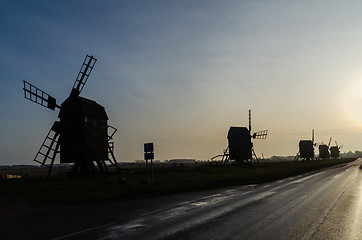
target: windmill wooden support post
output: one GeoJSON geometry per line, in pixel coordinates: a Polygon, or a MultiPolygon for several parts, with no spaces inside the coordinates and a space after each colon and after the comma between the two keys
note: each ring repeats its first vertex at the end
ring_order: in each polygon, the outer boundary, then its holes
{"type": "Polygon", "coordinates": [[[258,158],[254,150],[254,148],[252,148],[252,151],[255,158],[258,164],[260,163],[258,158]]]}
{"type": "Polygon", "coordinates": [[[299,150],[298,152],[294,158],[294,160],[292,161],[297,162],[299,159],[299,153],[300,155],[299,150]]]}
{"type": "Polygon", "coordinates": [[[222,157],[221,163],[225,165],[227,165],[229,160],[229,145],[225,150],[224,148],[224,153],[222,157]]]}

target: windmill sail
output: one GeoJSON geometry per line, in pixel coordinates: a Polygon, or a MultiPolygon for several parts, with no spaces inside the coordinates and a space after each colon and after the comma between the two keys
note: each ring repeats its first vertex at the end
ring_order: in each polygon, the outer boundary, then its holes
{"type": "Polygon", "coordinates": [[[268,131],[269,130],[265,130],[261,131],[254,133],[252,137],[255,139],[266,139],[268,131]]]}
{"type": "Polygon", "coordinates": [[[60,108],[61,107],[56,104],[56,99],[51,96],[45,92],[36,87],[28,82],[24,80],[23,79],[24,85],[23,89],[24,91],[24,97],[38,104],[53,110],[55,110],[56,107],[60,108]]]}
{"type": "Polygon", "coordinates": [[[92,56],[86,55],[86,56],[80,70],[74,83],[71,95],[79,96],[79,95],[83,88],[89,76],[92,71],[95,64],[97,60],[92,56]]]}

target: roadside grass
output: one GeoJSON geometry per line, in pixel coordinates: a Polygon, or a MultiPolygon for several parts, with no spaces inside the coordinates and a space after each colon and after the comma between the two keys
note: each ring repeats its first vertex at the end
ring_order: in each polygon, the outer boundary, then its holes
{"type": "Polygon", "coordinates": [[[184,192],[211,189],[232,186],[263,183],[322,169],[328,167],[354,161],[355,159],[333,159],[325,160],[294,162],[260,163],[262,164],[217,166],[209,165],[197,165],[178,167],[155,167],[154,172],[155,180],[153,192],[152,188],[152,184],[147,184],[147,176],[145,168],[122,168],[120,173],[112,173],[106,178],[90,176],[86,177],[71,178],[62,172],[53,174],[49,180],[46,180],[45,176],[39,175],[33,176],[29,174],[25,177],[18,179],[0,179],[0,204],[15,202],[25,202],[29,204],[62,204],[71,205],[97,203],[149,197],[153,196],[184,192]]]}

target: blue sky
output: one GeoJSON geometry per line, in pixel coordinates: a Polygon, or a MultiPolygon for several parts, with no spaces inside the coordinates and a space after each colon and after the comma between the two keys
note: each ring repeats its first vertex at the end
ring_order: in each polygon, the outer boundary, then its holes
{"type": "Polygon", "coordinates": [[[117,161],[132,161],[143,158],[143,142],[155,142],[155,154],[157,159],[192,158],[206,160],[221,152],[227,145],[226,137],[229,126],[248,126],[248,110],[252,109],[253,131],[269,129],[268,139],[254,141],[256,153],[267,157],[275,155],[293,155],[297,153],[299,140],[311,138],[311,129],[315,129],[317,142],[328,142],[329,136],[343,145],[342,151],[361,150],[362,134],[362,14],[362,3],[357,1],[140,1],[1,1],[0,2],[0,71],[1,75],[0,102],[1,111],[0,122],[0,164],[33,164],[32,160],[58,113],[42,107],[23,98],[22,80],[26,80],[50,94],[60,103],[68,96],[86,53],[99,59],[81,95],[94,100],[105,107],[110,120],[109,124],[119,129],[115,138],[117,161]]]}

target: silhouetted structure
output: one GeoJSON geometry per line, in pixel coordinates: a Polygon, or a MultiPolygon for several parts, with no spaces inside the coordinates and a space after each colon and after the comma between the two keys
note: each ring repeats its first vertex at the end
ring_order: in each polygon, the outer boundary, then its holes
{"type": "Polygon", "coordinates": [[[253,144],[250,139],[266,139],[268,130],[259,131],[251,135],[251,110],[249,110],[249,129],[246,127],[230,127],[227,138],[228,140],[228,147],[224,150],[224,154],[216,156],[210,159],[212,160],[217,157],[222,156],[222,163],[227,164],[229,160],[233,160],[236,163],[250,163],[254,155],[258,162],[258,159],[253,148],[253,144]]]}
{"type": "Polygon", "coordinates": [[[299,159],[300,158],[304,160],[310,160],[314,158],[314,130],[312,130],[312,140],[300,140],[299,145],[299,151],[296,156],[294,160],[294,161],[298,161],[299,159]]]}
{"type": "Polygon", "coordinates": [[[228,138],[229,154],[229,159],[237,161],[242,161],[252,159],[252,153],[253,145],[251,141],[251,137],[250,132],[246,127],[230,127],[227,138],[228,138]]]}
{"type": "Polygon", "coordinates": [[[330,153],[332,158],[336,158],[335,159],[340,157],[340,148],[342,148],[342,146],[338,146],[338,144],[336,140],[335,142],[336,146],[331,146],[330,149],[330,153]]]}
{"type": "Polygon", "coordinates": [[[104,107],[92,100],[84,98],[79,96],[97,60],[92,56],[87,55],[79,72],[69,96],[60,106],[56,104],[56,99],[24,80],[24,94],[27,99],[53,110],[57,108],[61,109],[58,116],[61,121],[55,121],[33,161],[49,167],[48,176],[49,176],[56,156],[60,151],[60,163],[74,163],[72,172],[87,172],[96,170],[94,162],[96,162],[99,171],[104,174],[109,171],[105,162],[107,160],[118,169],[118,165],[114,155],[114,143],[110,141],[117,130],[107,124],[108,117],[105,111],[104,107]],[[50,160],[50,165],[46,164],[47,160],[50,160]],[[112,133],[108,134],[109,127],[112,133]]]}
{"type": "Polygon", "coordinates": [[[329,148],[331,141],[332,138],[330,138],[328,145],[327,145],[323,143],[318,145],[319,153],[319,158],[324,159],[328,159],[330,157],[329,148]]]}
{"type": "Polygon", "coordinates": [[[330,157],[329,154],[329,147],[326,145],[320,145],[318,146],[319,152],[319,158],[324,159],[328,159],[330,157]]]}
{"type": "Polygon", "coordinates": [[[309,160],[313,158],[314,158],[314,146],[313,141],[309,140],[301,140],[299,143],[300,158],[304,159],[309,160]]]}

